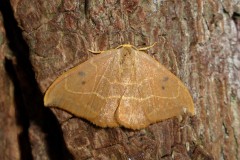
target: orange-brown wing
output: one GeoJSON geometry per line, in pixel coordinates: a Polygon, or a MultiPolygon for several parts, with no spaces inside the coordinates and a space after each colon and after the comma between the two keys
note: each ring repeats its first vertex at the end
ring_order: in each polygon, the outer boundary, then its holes
{"type": "Polygon", "coordinates": [[[117,50],[113,50],[111,51],[107,51],[94,57],[87,61],[79,65],[68,71],[59,77],[49,88],[46,93],[44,98],[44,102],[45,106],[55,106],[59,108],[63,109],[77,116],[85,118],[95,124],[102,127],[111,126],[109,127],[119,126],[115,119],[114,114],[115,110],[118,105],[118,100],[120,97],[121,87],[114,83],[116,76],[115,70],[118,70],[116,63],[118,59],[118,54],[116,54],[117,50]]]}
{"type": "Polygon", "coordinates": [[[139,84],[134,86],[129,86],[129,91],[126,91],[120,102],[120,105],[117,110],[117,118],[118,122],[126,127],[134,129],[144,128],[150,124],[182,114],[184,109],[185,109],[192,114],[194,114],[194,106],[192,98],[190,95],[188,90],[178,78],[169,71],[163,66],[148,55],[140,51],[135,51],[139,53],[136,56],[136,78],[139,84]]]}

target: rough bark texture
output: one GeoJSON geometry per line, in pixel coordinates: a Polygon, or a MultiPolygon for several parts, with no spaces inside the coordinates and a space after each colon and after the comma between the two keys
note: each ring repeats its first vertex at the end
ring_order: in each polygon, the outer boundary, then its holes
{"type": "MultiPolygon", "coordinates": [[[[170,0],[165,1],[147,0],[102,0],[96,1],[84,0],[11,0],[11,8],[8,1],[4,0],[3,16],[7,17],[5,10],[11,11],[12,6],[15,19],[11,15],[5,23],[10,20],[10,24],[6,27],[6,31],[17,33],[8,35],[9,41],[15,43],[11,49],[15,52],[16,62],[10,65],[15,76],[10,76],[13,81],[14,88],[20,88],[15,96],[16,106],[24,122],[19,124],[22,129],[20,133],[13,129],[15,136],[23,134],[25,138],[19,141],[19,150],[15,156],[17,160],[20,153],[20,158],[39,159],[134,159],[138,160],[151,159],[222,159],[232,160],[240,159],[240,33],[240,5],[238,1],[230,0],[221,1],[217,0],[178,1],[170,0]],[[74,117],[62,110],[43,108],[42,95],[57,76],[72,67],[94,56],[86,50],[106,50],[125,43],[129,43],[138,47],[147,46],[155,42],[159,43],[147,52],[153,56],[182,80],[190,90],[193,97],[196,110],[196,116],[192,117],[185,115],[154,124],[139,131],[128,130],[123,128],[99,128],[82,119],[74,117]],[[21,37],[18,32],[22,32],[25,42],[21,37]],[[17,20],[18,24],[13,20],[17,20]]],[[[4,92],[4,97],[0,100],[9,103],[13,95],[4,92]]],[[[3,105],[4,112],[1,112],[0,118],[5,120],[4,116],[8,113],[7,105],[3,105]]],[[[6,131],[2,131],[7,137],[0,137],[1,142],[8,139],[6,131]]],[[[11,84],[0,87],[2,94],[2,89],[12,87],[11,84]]],[[[0,70],[0,74],[6,77],[3,66],[0,70]]],[[[0,64],[4,61],[4,54],[1,53],[0,64]]],[[[0,82],[4,84],[10,81],[7,79],[0,82]]],[[[16,124],[7,126],[16,129],[16,124]]],[[[16,117],[12,116],[10,121],[14,121],[16,117]]],[[[1,148],[1,154],[5,151],[1,148]]]]}

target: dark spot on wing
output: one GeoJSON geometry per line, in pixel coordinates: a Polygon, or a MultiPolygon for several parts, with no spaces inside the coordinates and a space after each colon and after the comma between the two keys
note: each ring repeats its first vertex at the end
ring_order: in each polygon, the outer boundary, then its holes
{"type": "Polygon", "coordinates": [[[164,82],[168,81],[169,77],[163,77],[163,82],[164,82]]]}
{"type": "Polygon", "coordinates": [[[84,85],[86,84],[86,81],[82,81],[81,84],[84,85]]]}
{"type": "Polygon", "coordinates": [[[162,86],[162,90],[165,90],[165,86],[162,86]]]}
{"type": "Polygon", "coordinates": [[[80,76],[84,77],[86,74],[85,72],[81,71],[79,73],[80,76]]]}

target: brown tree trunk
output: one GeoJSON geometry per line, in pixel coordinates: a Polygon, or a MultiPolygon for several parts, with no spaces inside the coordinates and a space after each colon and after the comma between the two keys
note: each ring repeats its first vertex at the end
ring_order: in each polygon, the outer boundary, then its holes
{"type": "Polygon", "coordinates": [[[11,0],[10,2],[3,0],[1,8],[3,18],[0,23],[1,32],[4,41],[0,43],[0,76],[4,78],[0,80],[0,101],[1,105],[0,124],[1,131],[0,138],[0,159],[121,159],[134,159],[138,160],[161,159],[218,159],[235,160],[240,159],[240,36],[240,4],[232,0],[181,1],[173,0],[160,1],[154,0],[105,0],[99,1],[81,0],[11,0]],[[150,46],[153,42],[158,42],[156,46],[148,50],[148,54],[150,54],[183,81],[189,89],[194,100],[196,115],[192,117],[184,115],[154,124],[144,129],[136,131],[123,128],[100,128],[83,119],[75,117],[62,110],[45,108],[43,104],[43,97],[44,93],[51,83],[62,73],[93,56],[88,50],[105,50],[116,47],[121,44],[129,43],[137,47],[150,46]],[[13,54],[9,54],[6,44],[6,36],[13,54]]]}

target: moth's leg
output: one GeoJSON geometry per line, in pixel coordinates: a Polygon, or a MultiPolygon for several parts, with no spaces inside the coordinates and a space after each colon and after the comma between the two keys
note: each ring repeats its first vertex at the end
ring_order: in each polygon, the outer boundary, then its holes
{"type": "Polygon", "coordinates": [[[96,54],[101,54],[102,53],[106,51],[97,51],[89,50],[88,48],[88,51],[93,53],[96,54]]]}
{"type": "Polygon", "coordinates": [[[137,50],[141,51],[146,50],[153,47],[157,42],[156,42],[151,45],[150,46],[137,49],[137,50]]]}

